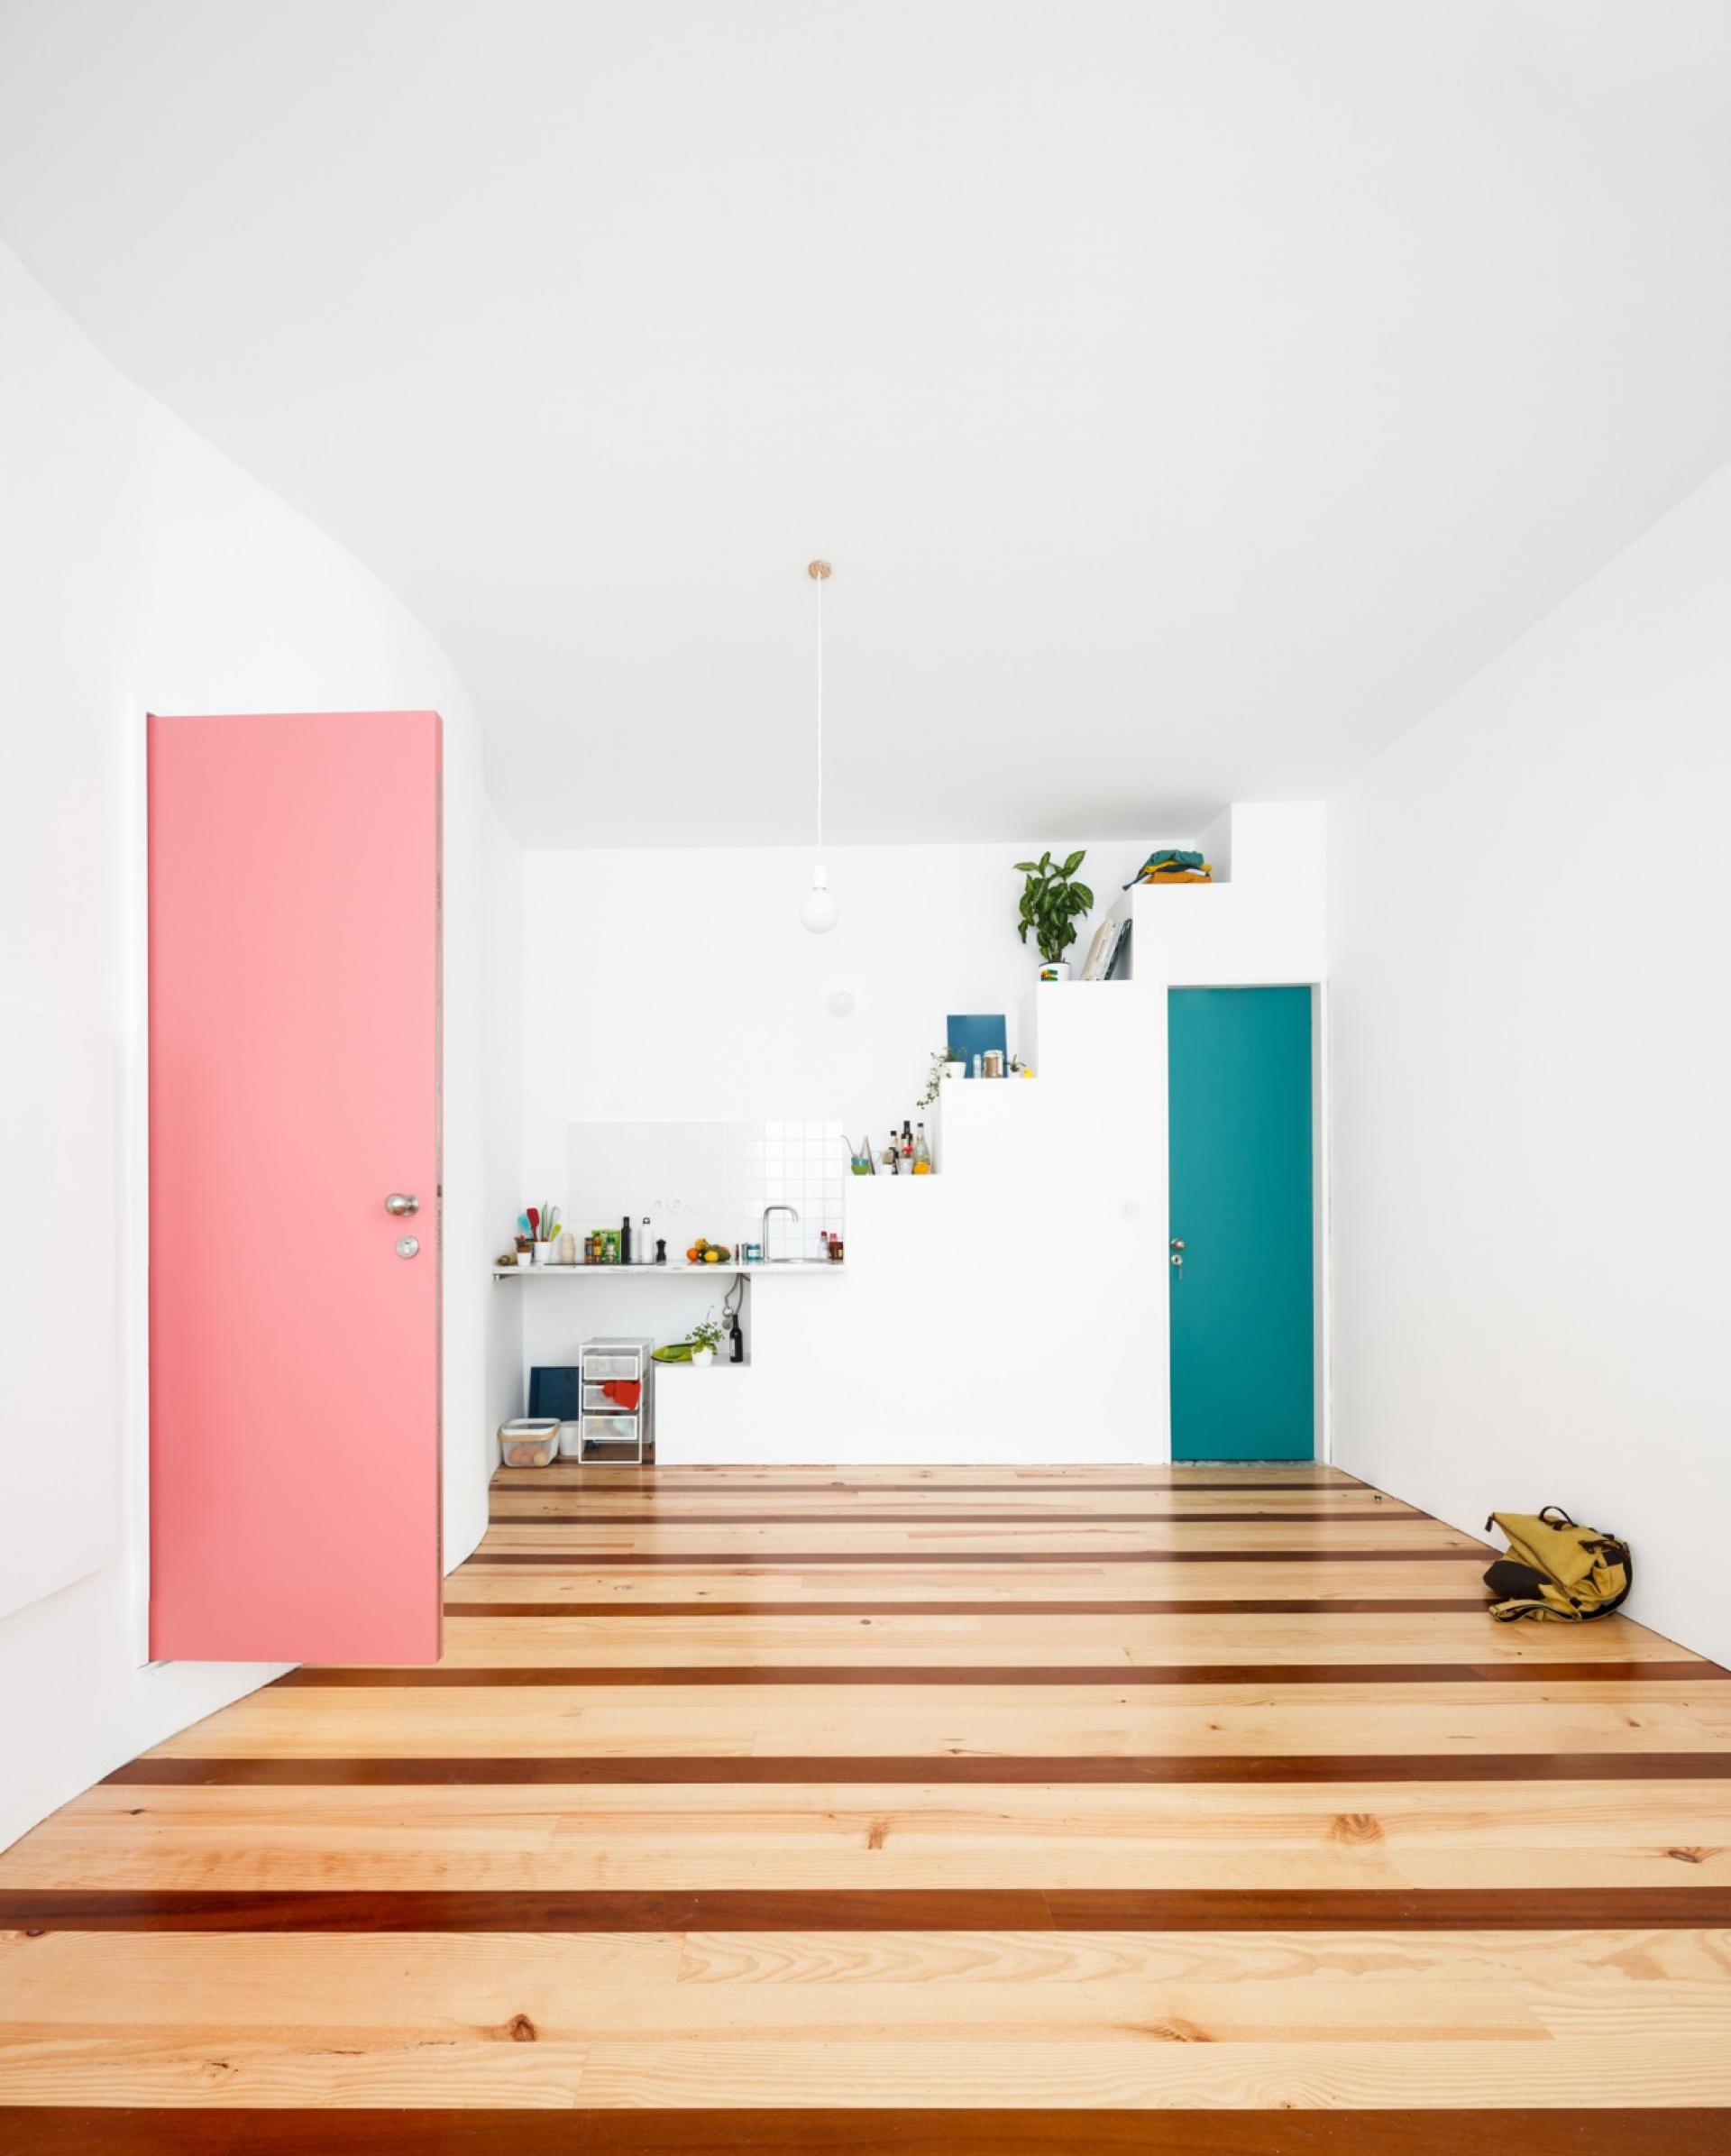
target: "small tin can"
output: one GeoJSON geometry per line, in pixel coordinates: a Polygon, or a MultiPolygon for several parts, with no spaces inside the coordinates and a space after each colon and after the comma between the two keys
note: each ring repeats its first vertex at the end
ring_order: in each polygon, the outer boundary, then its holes
{"type": "Polygon", "coordinates": [[[1004,1053],[992,1049],[984,1052],[984,1076],[988,1078],[1002,1078],[1004,1075],[1004,1053]]]}

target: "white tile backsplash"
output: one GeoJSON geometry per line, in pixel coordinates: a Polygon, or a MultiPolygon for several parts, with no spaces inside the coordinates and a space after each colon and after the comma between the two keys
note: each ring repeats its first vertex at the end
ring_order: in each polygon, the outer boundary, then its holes
{"type": "Polygon", "coordinates": [[[760,1237],[762,1212],[767,1204],[792,1204],[801,1216],[796,1225],[781,1216],[772,1223],[769,1255],[817,1256],[820,1235],[844,1235],[846,1147],[838,1123],[769,1121],[721,1123],[578,1123],[568,1125],[568,1183],[562,1216],[580,1240],[593,1228],[617,1228],[628,1215],[636,1243],[649,1216],[648,1249],[658,1236],[666,1238],[670,1258],[678,1259],[697,1234],[731,1245],[760,1237]]]}

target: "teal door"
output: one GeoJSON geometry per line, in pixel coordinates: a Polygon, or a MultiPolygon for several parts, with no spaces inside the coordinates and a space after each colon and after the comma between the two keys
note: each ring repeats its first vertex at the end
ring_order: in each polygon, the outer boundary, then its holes
{"type": "Polygon", "coordinates": [[[1169,1195],[1172,1453],[1174,1460],[1310,1460],[1314,1452],[1311,992],[1308,987],[1169,990],[1169,1195]]]}

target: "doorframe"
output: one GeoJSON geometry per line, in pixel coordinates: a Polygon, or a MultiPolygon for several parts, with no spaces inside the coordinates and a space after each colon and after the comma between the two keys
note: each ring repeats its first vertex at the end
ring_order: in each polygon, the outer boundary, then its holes
{"type": "Polygon", "coordinates": [[[150,1645],[151,1573],[151,1522],[150,1303],[149,879],[148,741],[149,702],[133,696],[124,699],[119,717],[123,794],[122,811],[120,1038],[121,1126],[116,1137],[119,1160],[116,1249],[120,1348],[122,1561],[125,1568],[127,1623],[134,1667],[153,1666],[150,1645]]]}
{"type": "Polygon", "coordinates": [[[1333,1403],[1332,1362],[1332,1196],[1330,1165],[1330,999],[1326,981],[1310,983],[1312,1004],[1312,1153],[1314,1454],[1317,1463],[1333,1463],[1333,1403]]]}
{"type": "MultiPolygon", "coordinates": [[[[1305,987],[1311,997],[1311,1069],[1313,1379],[1313,1464],[1333,1463],[1333,1392],[1332,1369],[1332,1204],[1330,1151],[1331,1106],[1330,1009],[1329,985],[1325,979],[1297,980],[1261,977],[1254,980],[1162,979],[1154,985],[1164,1005],[1173,993],[1194,988],[1305,987]]],[[[1171,1422],[1172,1348],[1168,1325],[1166,1379],[1168,1406],[1166,1462],[1173,1463],[1173,1436],[1171,1422]]],[[[1169,1046],[1167,1054],[1166,1130],[1168,1161],[1171,1139],[1169,1046]]],[[[1169,1170],[1166,1197],[1168,1214],[1167,1235],[1171,1234],[1169,1170]]],[[[1171,1292],[1163,1277],[1163,1291],[1171,1292]]],[[[1162,1036],[1167,1032],[1163,1011],[1162,1036]]]]}

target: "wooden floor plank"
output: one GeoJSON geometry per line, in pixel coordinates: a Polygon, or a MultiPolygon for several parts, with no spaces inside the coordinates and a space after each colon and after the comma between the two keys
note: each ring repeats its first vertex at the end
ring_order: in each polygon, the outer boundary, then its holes
{"type": "Polygon", "coordinates": [[[1518,2123],[1520,2156],[1724,2156],[1723,2112],[1701,2106],[1522,2109],[1514,2121],[1507,2109],[1461,2104],[1447,2107],[1352,2109],[1165,2107],[1157,2112],[1099,2106],[1084,2108],[900,2106],[800,2108],[653,2106],[593,2111],[563,2096],[538,2108],[431,2109],[397,2103],[380,2108],[250,2108],[213,2097],[188,2110],[114,2107],[0,2111],[0,2128],[26,2133],[36,2156],[737,2156],[746,2149],[761,2156],[1460,2156],[1461,2149],[1489,2146],[1518,2123]]]}
{"type": "Polygon", "coordinates": [[[518,1755],[442,1753],[410,1757],[190,1755],[143,1755],[105,1777],[107,1786],[415,1787],[490,1784],[574,1788],[695,1784],[842,1788],[861,1784],[1003,1786],[1030,1784],[1083,1786],[1340,1784],[1362,1782],[1370,1769],[1380,1781],[1413,1784],[1637,1781],[1674,1782],[1731,1778],[1731,1750],[1421,1754],[1301,1754],[1129,1752],[1113,1755],[956,1753],[745,1756],[719,1748],[705,1754],[518,1755]]]}
{"type": "Polygon", "coordinates": [[[1331,1562],[1307,1552],[1264,1553],[1258,1559],[1238,1560],[1224,1553],[1196,1553],[1191,1562],[1167,1551],[1134,1563],[1119,1558],[1026,1556],[1010,1562],[981,1552],[971,1562],[936,1557],[931,1564],[882,1558],[858,1565],[845,1558],[805,1568],[784,1559],[701,1563],[684,1558],[633,1568],[596,1565],[588,1552],[564,1555],[520,1552],[475,1555],[447,1585],[447,1602],[545,1600],[627,1605],[738,1601],[804,1606],[846,1601],[868,1610],[911,1602],[998,1601],[1025,1609],[1056,1600],[1093,1601],[1179,1598],[1241,1604],[1246,1601],[1434,1601],[1484,1609],[1483,1559],[1442,1552],[1425,1562],[1365,1550],[1348,1562],[1331,1562]]]}
{"type": "Polygon", "coordinates": [[[1111,1663],[914,1664],[856,1662],[849,1664],[701,1663],[687,1666],[515,1664],[412,1667],[305,1667],[275,1679],[276,1689],[459,1690],[479,1687],[625,1689],[677,1686],[801,1686],[810,1689],[889,1685],[943,1688],[1046,1685],[1168,1689],[1178,1686],[1426,1685],[1514,1682],[1607,1684],[1626,1689],[1632,1705],[1651,1695],[1640,1688],[1660,1682],[1717,1683],[1729,1674],[1698,1658],[1626,1663],[1575,1657],[1558,1662],[1489,1664],[1445,1659],[1432,1663],[1278,1662],[1174,1664],[1122,1656],[1111,1663]]]}
{"type": "Polygon", "coordinates": [[[744,1889],[770,1877],[785,1886],[985,1887],[1021,1877],[1051,1887],[1488,1887],[1731,1886],[1731,1780],[1687,1784],[1342,1784],[1333,1787],[1164,1784],[1137,1790],[1055,1784],[996,1786],[980,1795],[943,1786],[848,1786],[816,1802],[801,1787],[598,1786],[536,1794],[493,1784],[446,1787],[415,1803],[413,1836],[404,1834],[404,1798],[391,1788],[160,1788],[107,1784],[87,1794],[0,1859],[0,1893],[29,1887],[339,1890],[744,1889]]]}
{"type": "Polygon", "coordinates": [[[597,1757],[895,1754],[1043,1756],[1347,1754],[1361,1760],[1406,1754],[1731,1751],[1731,1691],[1717,1682],[1655,1680],[1635,1684],[1589,1677],[1556,1684],[1346,1684],[1288,1689],[1274,1684],[1160,1688],[1016,1684],[938,1690],[917,1684],[871,1687],[563,1686],[363,1690],[312,1684],[267,1688],[157,1747],[153,1757],[393,1757],[427,1755],[597,1757]]]}
{"type": "Polygon", "coordinates": [[[688,1930],[966,1930],[1328,1931],[1347,1928],[1530,1929],[1543,1916],[1570,1928],[1731,1929],[1731,1886],[1669,1883],[1643,1887],[1415,1888],[1358,1885],[1349,1887],[899,1887],[601,1888],[578,1891],[405,1890],[160,1888],[13,1888],[0,1894],[0,1931],[27,1940],[63,1931],[364,1932],[527,1934],[688,1930]]]}
{"type": "Polygon", "coordinates": [[[556,1667],[856,1665],[868,1658],[902,1665],[965,1662],[973,1668],[1118,1661],[1164,1669],[1234,1663],[1397,1664],[1447,1660],[1491,1666],[1662,1663],[1687,1660],[1673,1645],[1618,1616],[1587,1626],[1487,1626],[1481,1603],[1466,1611],[1259,1614],[1212,1607],[1196,1615],[1140,1616],[1120,1611],[1030,1616],[1009,1605],[985,1619],[976,1613],[820,1615],[802,1609],[735,1618],[719,1613],[664,1616],[634,1610],[601,1617],[552,1617],[539,1605],[528,1618],[457,1611],[446,1621],[444,1668],[556,1667]]]}
{"type": "Polygon", "coordinates": [[[558,1523],[532,1519],[493,1522],[479,1547],[481,1557],[508,1551],[550,1550],[561,1558],[616,1562],[636,1557],[730,1564],[768,1556],[783,1563],[945,1562],[984,1557],[994,1562],[1076,1555],[1121,1562],[1220,1562],[1272,1555],[1277,1561],[1329,1562],[1347,1555],[1420,1560],[1420,1553],[1449,1554],[1487,1564],[1492,1554],[1485,1546],[1419,1516],[1366,1520],[1299,1516],[1273,1518],[1206,1518],[1077,1525],[1031,1520],[946,1524],[870,1522],[840,1528],[833,1521],[667,1523],[639,1527],[586,1517],[580,1522],[558,1523]]]}

